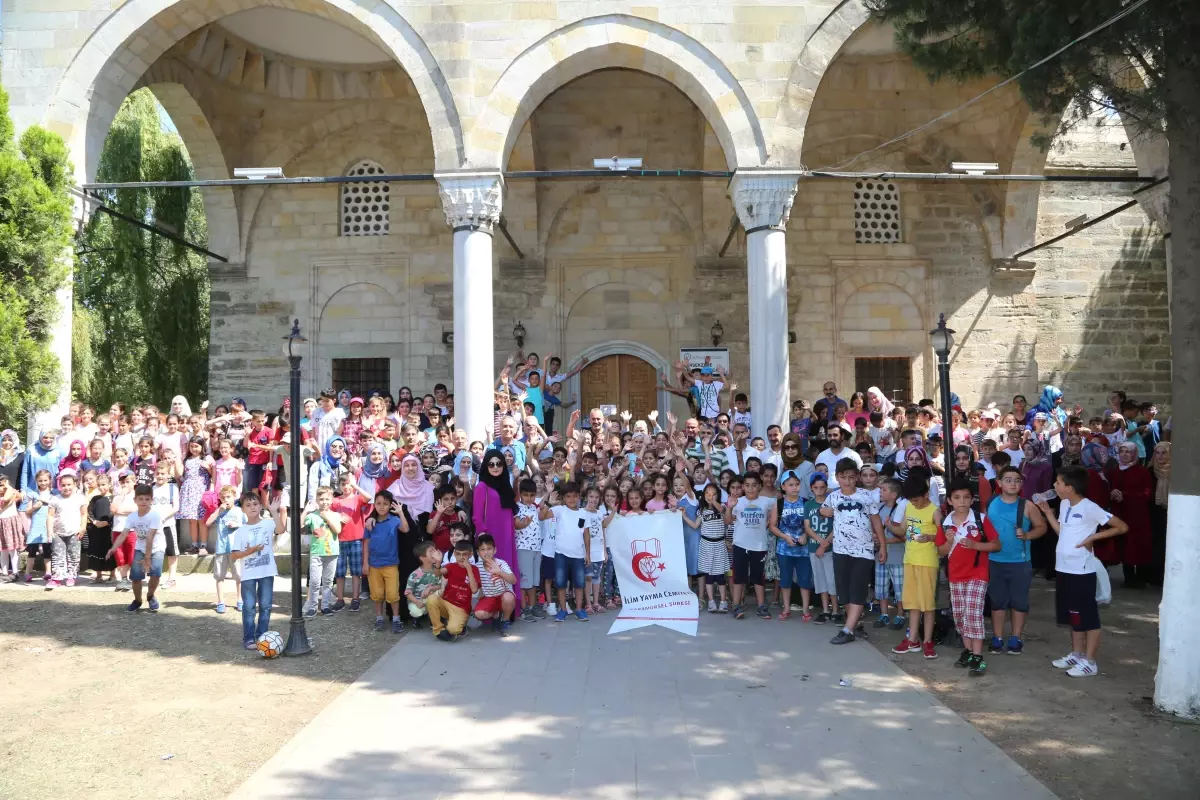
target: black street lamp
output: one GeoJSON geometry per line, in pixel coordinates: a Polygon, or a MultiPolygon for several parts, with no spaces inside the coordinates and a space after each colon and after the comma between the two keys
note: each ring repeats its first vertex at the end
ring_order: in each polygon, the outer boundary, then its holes
{"type": "Polygon", "coordinates": [[[938,370],[942,409],[944,465],[947,487],[953,478],[954,459],[953,450],[953,414],[950,384],[950,370],[948,358],[954,344],[954,331],[946,326],[944,313],[940,313],[937,327],[930,332],[933,348],[938,358],[938,370]]]}
{"type": "Polygon", "coordinates": [[[718,319],[710,329],[710,336],[714,347],[718,346],[724,334],[724,330],[719,320],[718,319]]]}
{"type": "Polygon", "coordinates": [[[312,652],[312,645],[307,635],[301,600],[301,499],[300,416],[302,412],[300,401],[300,369],[301,355],[295,352],[296,348],[308,341],[300,332],[298,318],[288,336],[284,337],[290,368],[290,415],[289,426],[291,437],[289,472],[290,486],[291,595],[292,603],[289,634],[283,655],[297,656],[312,652]]]}
{"type": "Polygon", "coordinates": [[[526,330],[519,319],[513,329],[513,336],[518,345],[518,349],[522,349],[524,345],[524,341],[527,334],[526,330]]]}

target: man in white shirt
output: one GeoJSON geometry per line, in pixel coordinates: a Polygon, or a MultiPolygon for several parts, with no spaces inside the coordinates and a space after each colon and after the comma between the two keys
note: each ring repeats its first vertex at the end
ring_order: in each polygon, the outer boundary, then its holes
{"type": "Polygon", "coordinates": [[[859,469],[862,465],[861,457],[854,451],[844,446],[844,430],[836,423],[831,423],[826,427],[828,441],[831,446],[819,454],[816,460],[816,464],[826,464],[828,476],[836,476],[836,463],[843,458],[848,458],[854,461],[859,469]]]}
{"type": "Polygon", "coordinates": [[[740,475],[746,474],[746,460],[752,457],[762,459],[762,453],[749,444],[749,432],[746,425],[739,423],[734,425],[733,429],[734,445],[722,449],[730,468],[740,475]]]}
{"type": "Polygon", "coordinates": [[[318,453],[324,454],[326,443],[335,436],[339,435],[342,424],[346,417],[345,412],[337,405],[336,394],[332,389],[326,389],[320,393],[318,401],[319,409],[314,413],[312,421],[315,431],[318,453]]]}
{"type": "Polygon", "coordinates": [[[770,425],[767,430],[767,437],[768,447],[760,456],[764,464],[773,464],[782,472],[782,455],[781,448],[782,444],[783,432],[779,425],[770,425]]]}

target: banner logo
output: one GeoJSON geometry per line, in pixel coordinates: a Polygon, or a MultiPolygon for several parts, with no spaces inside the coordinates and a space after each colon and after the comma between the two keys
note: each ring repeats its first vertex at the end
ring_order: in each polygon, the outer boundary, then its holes
{"type": "Polygon", "coordinates": [[[682,513],[664,511],[645,515],[617,517],[605,531],[606,545],[613,558],[613,563],[622,596],[622,606],[610,629],[609,635],[656,624],[691,636],[696,636],[699,614],[699,602],[688,584],[682,513]]]}
{"type": "Polygon", "coordinates": [[[631,548],[633,552],[632,565],[632,571],[638,579],[653,586],[657,585],[657,579],[666,570],[666,564],[661,561],[661,545],[658,539],[651,539],[647,540],[635,540],[632,544],[631,548]]]}

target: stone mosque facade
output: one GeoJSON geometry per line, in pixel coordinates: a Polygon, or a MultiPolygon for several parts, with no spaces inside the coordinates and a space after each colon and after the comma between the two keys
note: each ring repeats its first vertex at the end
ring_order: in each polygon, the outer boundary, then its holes
{"type": "Polygon", "coordinates": [[[297,318],[305,335],[304,394],[356,378],[389,390],[450,384],[463,425],[478,427],[491,416],[491,383],[522,325],[527,349],[591,361],[566,391],[588,404],[613,385],[663,409],[683,410],[678,400],[644,385],[679,361],[681,349],[710,346],[718,320],[734,380],[751,393],[757,427],[786,416],[789,398],[816,399],[831,378],[843,396],[877,382],[901,399],[935,396],[937,373],[928,333],[942,313],[957,334],[951,358],[954,390],[969,408],[1060,385],[1070,401],[1098,410],[1113,387],[1167,405],[1170,375],[1163,203],[1144,191],[1137,206],[1018,260],[1012,255],[1131,200],[1138,185],[1116,179],[1166,174],[1161,143],[1127,131],[1118,115],[1088,121],[1042,152],[1029,139],[1055,127],[1032,112],[1011,85],[898,144],[879,146],[976,96],[997,81],[931,82],[895,45],[893,32],[855,0],[661,2],[398,0],[14,0],[3,7],[3,79],[17,127],[42,123],[68,140],[80,184],[94,180],[104,137],[124,96],[143,86],[154,92],[185,141],[199,179],[229,179],[238,167],[281,167],[285,176],[425,175],[413,181],[204,188],[212,262],[210,385],[215,404],[241,393],[255,406],[277,407],[289,381],[280,341],[297,318]],[[998,163],[1000,174],[1112,176],[1090,183],[814,178],[806,170],[945,173],[962,161],[998,163]],[[610,156],[641,158],[646,169],[733,172],[723,177],[520,177],[522,171],[582,170],[610,156]]]}

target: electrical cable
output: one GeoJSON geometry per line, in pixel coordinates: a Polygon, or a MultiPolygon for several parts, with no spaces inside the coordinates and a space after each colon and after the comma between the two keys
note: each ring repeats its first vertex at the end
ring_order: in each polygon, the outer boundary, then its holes
{"type": "Polygon", "coordinates": [[[1126,17],[1146,4],[1150,0],[1136,0],[1109,19],[1078,37],[1047,56],[956,107],[943,113],[918,127],[849,158],[839,163],[819,168],[813,171],[823,171],[840,170],[864,156],[910,138],[939,122],[974,104],[995,91],[1017,80],[1027,73],[1052,60],[1070,48],[1126,17]]]}

